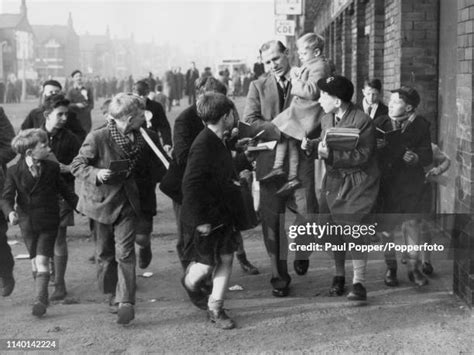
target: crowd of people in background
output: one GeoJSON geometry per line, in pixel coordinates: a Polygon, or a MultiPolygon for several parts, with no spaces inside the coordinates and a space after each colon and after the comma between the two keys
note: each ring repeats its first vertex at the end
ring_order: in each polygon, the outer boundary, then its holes
{"type": "MultiPolygon", "coordinates": [[[[295,214],[295,226],[316,221],[320,224],[353,226],[368,224],[375,213],[385,241],[394,241],[396,227],[400,225],[404,244],[413,245],[431,241],[421,214],[428,215],[433,209],[431,182],[449,168],[449,159],[431,140],[428,121],[416,112],[422,99],[414,88],[405,86],[392,90],[388,107],[381,101],[382,83],[376,78],[366,79],[362,102],[353,103],[354,86],[350,80],[334,72],[334,67],[324,55],[324,38],[312,32],[299,38],[297,45],[302,66],[290,68],[288,49],[279,41],[268,41],[261,46],[259,59],[252,72],[239,69],[221,71],[214,76],[209,66],[200,72],[193,61],[184,74],[179,66],[168,70],[161,79],[151,73],[137,81],[131,75],[122,79],[94,77],[86,79],[80,70],[73,71],[64,86],[52,78],[41,83],[40,105],[29,113],[17,135],[0,107],[0,188],[3,192],[0,203],[4,216],[0,216],[0,277],[3,296],[9,296],[14,290],[13,260],[6,236],[6,220],[19,226],[31,259],[34,288],[33,315],[40,317],[46,313],[49,302],[64,299],[67,294],[65,275],[68,259],[66,231],[74,222],[74,211],[89,217],[91,233],[95,241],[99,289],[109,296],[110,311],[117,314],[118,324],[127,324],[135,318],[136,286],[135,245],[138,249],[138,266],[145,269],[152,261],[151,236],[156,208],[156,185],[172,200],[177,224],[177,251],[183,270],[182,284],[193,304],[206,312],[211,322],[223,329],[231,329],[236,325],[224,310],[224,301],[235,254],[243,271],[253,275],[260,272],[247,258],[241,232],[254,227],[261,220],[263,238],[271,266],[271,294],[275,297],[289,296],[291,280],[287,263],[288,247],[281,221],[288,205],[295,214]],[[248,193],[254,176],[260,185],[258,217],[243,196],[248,193]],[[91,111],[99,98],[106,99],[101,108],[105,118],[99,128],[93,130],[91,111]],[[180,112],[172,131],[166,115],[173,107],[181,106],[183,96],[188,96],[187,106],[180,112]],[[247,96],[242,120],[231,98],[247,96]],[[276,141],[276,149],[254,149],[257,142],[276,141]],[[49,297],[47,287],[54,273],[54,293],[49,297]],[[6,165],[18,154],[21,158],[6,170],[6,165]]],[[[353,275],[348,300],[366,301],[367,252],[352,252],[351,256],[353,275]]],[[[411,252],[404,256],[409,280],[423,287],[434,270],[429,253],[411,252]]],[[[346,293],[345,250],[334,250],[334,274],[328,295],[341,296],[346,293]]],[[[386,253],[385,285],[398,286],[397,263],[395,253],[386,253]]],[[[293,265],[296,275],[306,275],[311,252],[298,248],[293,265]]],[[[339,234],[319,240],[341,246],[350,241],[362,246],[370,243],[370,239],[339,234]]],[[[306,232],[294,240],[298,245],[309,245],[315,238],[306,232]]]]}

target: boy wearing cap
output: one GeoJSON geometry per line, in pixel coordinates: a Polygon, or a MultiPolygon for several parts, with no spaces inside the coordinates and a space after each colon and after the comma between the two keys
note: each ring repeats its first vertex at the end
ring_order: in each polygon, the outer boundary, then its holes
{"type": "MultiPolygon", "coordinates": [[[[407,86],[403,86],[393,91],[390,99],[388,116],[377,117],[374,121],[374,125],[384,131],[401,130],[401,136],[399,141],[385,146],[382,142],[378,142],[378,151],[379,161],[382,172],[380,200],[381,212],[387,214],[404,214],[402,229],[404,236],[404,242],[411,245],[418,244],[420,235],[420,221],[416,214],[428,213],[430,209],[430,199],[424,198],[425,188],[425,176],[424,167],[432,164],[432,153],[429,122],[415,112],[420,102],[420,96],[416,90],[407,86]]],[[[410,281],[420,286],[425,285],[427,280],[420,270],[419,252],[412,251],[409,255],[408,266],[409,270],[408,274],[410,281]]],[[[386,254],[387,271],[384,282],[389,286],[398,286],[397,273],[397,265],[395,253],[386,254]]],[[[393,240],[393,232],[389,237],[393,240]]]]}
{"type": "MultiPolygon", "coordinates": [[[[357,226],[364,223],[374,208],[379,188],[379,172],[375,158],[375,128],[371,119],[351,102],[354,91],[353,85],[349,79],[341,76],[333,76],[316,82],[321,91],[320,104],[326,114],[322,118],[322,132],[321,137],[325,137],[326,132],[332,127],[347,128],[355,128],[359,130],[359,138],[355,148],[335,149],[329,148],[324,138],[310,141],[305,138],[302,143],[302,148],[310,154],[314,152],[320,159],[325,159],[326,171],[322,186],[320,205],[320,213],[330,215],[329,222],[333,224],[345,226],[357,226]]],[[[353,263],[353,289],[347,296],[349,300],[360,301],[367,300],[366,290],[364,286],[367,260],[367,253],[357,253],[351,252],[353,263]]],[[[336,271],[330,295],[340,295],[344,294],[345,278],[345,251],[335,251],[335,258],[336,271]]],[[[357,244],[364,244],[366,239],[362,236],[357,237],[354,233],[348,240],[357,244]]],[[[340,244],[336,238],[332,242],[340,244]]]]}

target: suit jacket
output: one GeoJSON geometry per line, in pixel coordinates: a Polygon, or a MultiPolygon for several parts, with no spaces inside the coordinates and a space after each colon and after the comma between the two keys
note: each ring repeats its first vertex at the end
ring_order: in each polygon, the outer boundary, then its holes
{"type": "Polygon", "coordinates": [[[171,129],[165,112],[162,105],[155,101],[151,100],[147,98],[146,101],[146,110],[150,111],[153,115],[151,122],[151,126],[150,129],[160,134],[163,141],[163,145],[168,145],[172,146],[171,133],[171,129]]]}
{"type": "MultiPolygon", "coordinates": [[[[378,161],[382,171],[381,192],[381,200],[383,211],[387,213],[423,213],[429,211],[429,206],[419,204],[422,199],[425,183],[425,173],[423,167],[430,165],[432,162],[432,152],[429,122],[421,116],[416,116],[414,120],[403,129],[401,135],[401,148],[387,146],[377,151],[378,161]],[[403,156],[407,148],[408,148],[418,155],[419,159],[418,163],[414,165],[408,165],[403,160],[403,156]]],[[[387,116],[381,116],[374,120],[375,126],[385,131],[389,131],[393,130],[391,119],[387,116]]]]}
{"type": "MultiPolygon", "coordinates": [[[[286,100],[281,102],[282,99],[278,93],[277,82],[273,74],[268,74],[256,80],[251,82],[244,111],[243,120],[251,125],[254,135],[264,129],[266,132],[259,137],[263,140],[271,140],[280,139],[279,135],[274,135],[275,127],[271,122],[280,112],[290,104],[291,99],[291,95],[287,95],[286,100]]],[[[258,181],[272,169],[275,156],[275,150],[270,151],[264,151],[259,153],[256,160],[256,177],[258,181]]]]}
{"type": "Polygon", "coordinates": [[[138,187],[132,175],[125,178],[115,179],[105,184],[101,184],[97,178],[97,174],[100,169],[108,169],[111,161],[127,159],[121,149],[113,139],[108,128],[105,127],[100,129],[90,132],[83,143],[78,155],[76,156],[71,164],[71,172],[75,176],[79,183],[78,193],[79,195],[78,211],[84,214],[90,218],[104,224],[113,224],[117,219],[125,203],[129,202],[137,215],[141,212],[138,187]]]}
{"type": "MultiPolygon", "coordinates": [[[[388,108],[383,102],[379,101],[377,108],[372,118],[373,119],[375,120],[377,117],[384,116],[388,115],[388,108]]],[[[363,111],[364,111],[363,105],[361,102],[361,104],[357,106],[363,111]]]]}
{"type": "Polygon", "coordinates": [[[237,179],[233,166],[231,153],[216,134],[206,127],[197,136],[191,147],[183,180],[183,200],[181,212],[181,220],[186,225],[192,227],[207,223],[216,226],[220,224],[231,225],[235,222],[234,206],[237,198],[240,194],[240,188],[234,183],[237,179]]]}
{"type": "Polygon", "coordinates": [[[35,179],[31,174],[23,156],[16,164],[8,168],[1,202],[1,206],[6,218],[13,210],[16,201],[20,223],[30,223],[37,231],[51,231],[58,228],[60,218],[59,214],[58,193],[62,195],[67,202],[74,208],[77,203],[77,197],[72,190],[63,180],[60,175],[59,165],[55,162],[47,160],[41,161],[41,172],[39,177],[35,179]]]}
{"type": "Polygon", "coordinates": [[[317,86],[317,81],[330,75],[331,72],[329,64],[324,57],[316,57],[302,67],[298,78],[291,81],[291,92],[293,99],[290,106],[280,114],[274,121],[277,126],[284,133],[296,139],[301,140],[308,135],[320,135],[314,131],[320,130],[320,120],[324,113],[318,101],[320,96],[320,91],[317,86]]]}
{"type": "MultiPolygon", "coordinates": [[[[44,107],[39,107],[32,110],[27,116],[21,125],[21,130],[33,128],[42,128],[45,122],[44,111],[44,107]]],[[[82,127],[80,121],[79,121],[75,112],[69,111],[68,113],[68,117],[64,126],[64,128],[68,129],[75,134],[81,143],[83,142],[87,133],[82,127]]]]}
{"type": "Polygon", "coordinates": [[[195,139],[205,126],[202,120],[198,117],[195,103],[182,112],[176,119],[174,124],[173,135],[174,147],[172,161],[168,170],[162,180],[159,188],[168,196],[178,203],[182,203],[182,191],[181,186],[190,148],[195,139]]]}
{"type": "Polygon", "coordinates": [[[0,106],[0,166],[5,172],[6,168],[6,164],[12,160],[16,155],[16,154],[11,147],[11,140],[15,137],[15,133],[12,125],[4,112],[3,108],[0,106]]]}

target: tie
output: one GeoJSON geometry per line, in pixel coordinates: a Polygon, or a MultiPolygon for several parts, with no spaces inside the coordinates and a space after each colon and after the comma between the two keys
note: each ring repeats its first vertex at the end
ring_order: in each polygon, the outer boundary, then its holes
{"type": "Polygon", "coordinates": [[[368,108],[367,114],[370,116],[371,116],[372,108],[371,104],[368,108]]]}
{"type": "Polygon", "coordinates": [[[33,177],[35,178],[39,177],[40,173],[40,166],[38,164],[34,164],[30,166],[30,171],[33,177]]]}
{"type": "Polygon", "coordinates": [[[281,76],[279,82],[284,94],[286,95],[287,83],[286,77],[285,76],[281,76]]]}

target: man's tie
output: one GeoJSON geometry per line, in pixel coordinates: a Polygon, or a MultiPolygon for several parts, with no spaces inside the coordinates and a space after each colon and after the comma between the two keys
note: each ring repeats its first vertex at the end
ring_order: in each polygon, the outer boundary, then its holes
{"type": "Polygon", "coordinates": [[[367,113],[370,117],[371,115],[372,109],[373,109],[371,105],[368,107],[367,113]]]}
{"type": "Polygon", "coordinates": [[[30,166],[30,169],[29,167],[31,173],[34,178],[35,178],[39,177],[40,173],[40,168],[39,164],[34,164],[30,166]]]}

